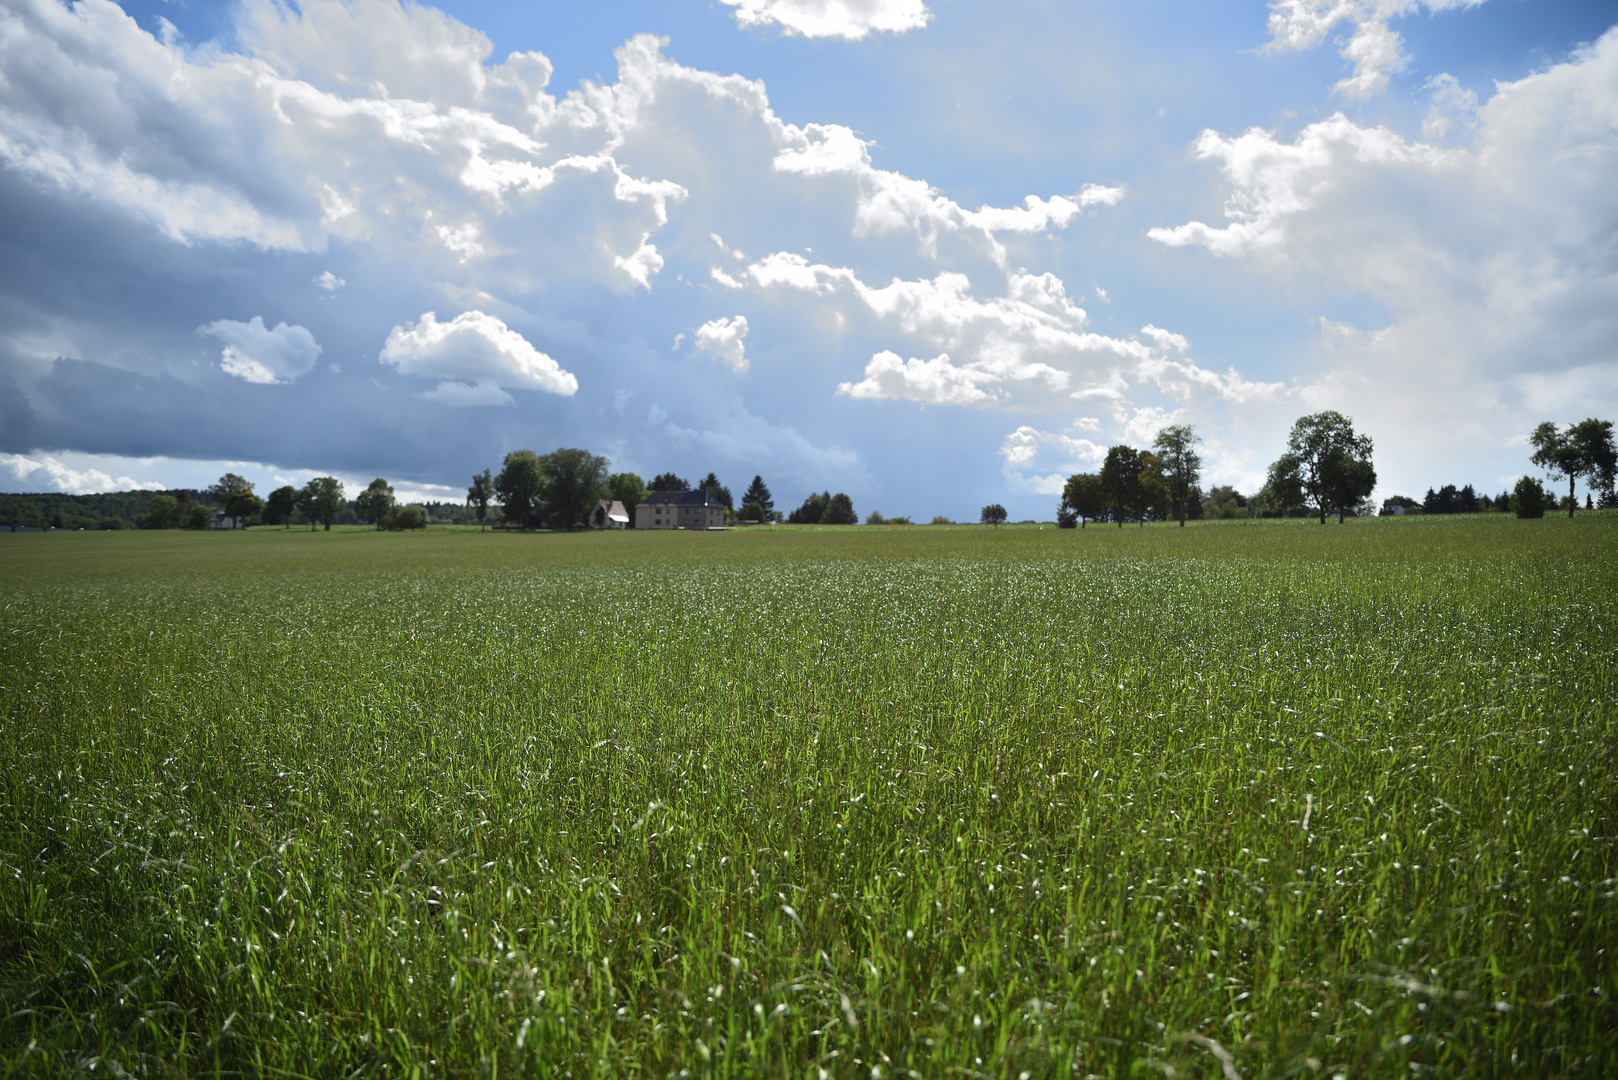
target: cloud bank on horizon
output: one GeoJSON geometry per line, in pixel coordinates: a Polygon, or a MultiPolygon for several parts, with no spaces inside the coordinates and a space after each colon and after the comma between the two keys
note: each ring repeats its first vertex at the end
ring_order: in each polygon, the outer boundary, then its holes
{"type": "Polygon", "coordinates": [[[1496,486],[1527,469],[1521,439],[1534,423],[1618,412],[1618,188],[1618,29],[1570,24],[1555,56],[1522,55],[1511,78],[1484,79],[1459,47],[1451,70],[1430,70],[1405,39],[1442,20],[1451,37],[1512,13],[1479,0],[1278,0],[1261,26],[1244,6],[1209,14],[1226,35],[1183,42],[1114,27],[1117,65],[1193,63],[1253,89],[1210,102],[1205,86],[1084,69],[1040,44],[1094,31],[1040,5],[930,7],[919,0],[728,0],[705,16],[700,53],[736,52],[738,74],[686,64],[649,9],[647,31],[616,45],[617,79],[556,89],[541,30],[505,48],[448,12],[386,0],[248,0],[230,9],[231,34],[194,42],[159,12],[98,0],[0,0],[0,222],[9,257],[0,272],[0,488],[85,491],[182,482],[225,461],[254,477],[382,475],[427,497],[454,498],[468,475],[520,447],[586,446],[635,471],[767,478],[781,503],[830,487],[893,515],[970,514],[986,501],[1045,518],[1066,474],[1094,466],[1113,442],[1146,443],[1166,423],[1193,422],[1207,439],[1207,481],[1254,489],[1298,413],[1338,407],[1376,438],[1383,493],[1451,482],[1496,486]],[[1026,100],[1047,62],[1051,100],[1026,100]],[[1308,60],[1307,78],[1281,70],[1289,52],[1308,60]],[[791,119],[772,102],[771,79],[787,88],[791,119]]]}

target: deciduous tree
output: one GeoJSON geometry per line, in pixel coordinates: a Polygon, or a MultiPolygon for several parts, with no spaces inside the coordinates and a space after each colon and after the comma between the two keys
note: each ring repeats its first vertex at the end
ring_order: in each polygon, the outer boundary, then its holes
{"type": "Polygon", "coordinates": [[[811,493],[800,507],[789,514],[787,520],[788,524],[816,524],[820,523],[825,512],[826,506],[832,497],[828,490],[820,494],[811,493]]]}
{"type": "Polygon", "coordinates": [[[856,525],[859,520],[849,496],[840,492],[829,497],[819,523],[828,525],[856,525]]]}
{"type": "Polygon", "coordinates": [[[235,493],[226,500],[224,507],[225,515],[243,527],[262,511],[264,503],[249,489],[235,493]]]}
{"type": "Polygon", "coordinates": [[[1169,493],[1169,486],[1162,471],[1162,464],[1158,455],[1150,451],[1140,452],[1141,469],[1139,491],[1139,500],[1135,508],[1142,527],[1149,520],[1167,519],[1170,514],[1171,497],[1169,493]]]}
{"type": "Polygon", "coordinates": [[[228,517],[240,523],[259,511],[262,504],[253,494],[253,484],[239,475],[227,472],[214,484],[209,487],[209,493],[215,504],[228,517]]]}
{"type": "Polygon", "coordinates": [[[209,487],[208,491],[215,504],[221,507],[234,495],[245,492],[252,492],[254,485],[239,475],[227,472],[214,484],[209,487]]]}
{"type": "Polygon", "coordinates": [[[298,508],[309,518],[312,532],[317,522],[323,523],[325,531],[330,531],[333,517],[345,506],[345,493],[342,483],[334,477],[327,476],[311,479],[300,492],[298,508]]]}
{"type": "Polygon", "coordinates": [[[1143,465],[1140,455],[1134,448],[1126,445],[1117,445],[1109,449],[1099,475],[1106,504],[1120,527],[1129,513],[1142,503],[1145,495],[1140,481],[1143,465]]]}
{"type": "Polygon", "coordinates": [[[1232,485],[1212,487],[1203,505],[1203,513],[1206,518],[1225,520],[1252,517],[1249,507],[1249,500],[1242,496],[1232,485]]]}
{"type": "Polygon", "coordinates": [[[632,526],[636,507],[647,498],[649,491],[639,475],[631,472],[624,472],[610,475],[606,479],[607,498],[622,502],[631,519],[632,526]]]}
{"type": "Polygon", "coordinates": [[[526,529],[542,508],[541,502],[545,481],[545,469],[538,454],[530,450],[517,450],[504,455],[502,472],[494,478],[494,488],[502,505],[502,516],[506,521],[516,524],[519,529],[526,529]]]}
{"type": "Polygon", "coordinates": [[[1185,526],[1188,502],[1194,490],[1200,487],[1201,457],[1195,450],[1201,440],[1190,425],[1173,425],[1160,431],[1154,441],[1161,474],[1174,513],[1178,518],[1181,527],[1185,526]]]}
{"type": "Polygon", "coordinates": [[[1303,416],[1295,422],[1288,439],[1288,451],[1271,466],[1269,487],[1285,502],[1293,496],[1316,511],[1323,526],[1329,512],[1336,511],[1341,524],[1347,510],[1356,506],[1374,490],[1376,476],[1372,463],[1372,441],[1369,436],[1356,436],[1350,419],[1335,410],[1303,416]]]}
{"type": "Polygon", "coordinates": [[[1074,516],[1082,529],[1087,520],[1100,518],[1106,512],[1107,498],[1105,487],[1097,474],[1076,474],[1069,477],[1064,487],[1062,501],[1059,507],[1059,518],[1063,511],[1074,516]]]}
{"type": "Polygon", "coordinates": [[[484,529],[489,505],[495,495],[494,484],[490,470],[486,469],[472,477],[472,482],[468,489],[466,503],[474,508],[480,531],[484,529]]]}
{"type": "Polygon", "coordinates": [[[983,507],[980,513],[980,523],[987,524],[997,527],[1006,521],[1008,516],[1006,509],[997,502],[983,507]]]}
{"type": "Polygon", "coordinates": [[[541,458],[544,475],[543,499],[551,527],[565,529],[586,521],[590,510],[604,493],[609,465],[608,459],[582,449],[561,448],[541,458]]]}
{"type": "Polygon", "coordinates": [[[1568,516],[1573,518],[1576,506],[1575,490],[1578,478],[1585,477],[1588,486],[1606,493],[1612,489],[1618,469],[1618,447],[1614,443],[1613,422],[1588,419],[1559,432],[1554,422],[1541,423],[1529,437],[1535,449],[1530,461],[1551,473],[1554,479],[1568,479],[1568,516]]]}
{"type": "Polygon", "coordinates": [[[176,527],[178,506],[177,500],[172,496],[160,494],[153,496],[149,503],[146,518],[147,527],[151,529],[167,529],[176,527]]]}
{"type": "Polygon", "coordinates": [[[285,485],[271,492],[266,502],[263,512],[263,520],[268,524],[282,524],[288,528],[297,509],[298,501],[298,490],[290,485],[285,485]]]}
{"type": "Polygon", "coordinates": [[[395,493],[393,488],[384,478],[375,478],[355,500],[355,514],[363,522],[375,525],[379,530],[388,524],[388,518],[395,506],[395,493]]]}

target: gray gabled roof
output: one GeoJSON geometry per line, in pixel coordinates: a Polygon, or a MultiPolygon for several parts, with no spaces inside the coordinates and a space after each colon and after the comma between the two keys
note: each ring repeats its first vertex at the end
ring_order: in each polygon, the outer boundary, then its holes
{"type": "Polygon", "coordinates": [[[664,505],[684,507],[712,507],[723,508],[723,504],[713,497],[706,489],[695,491],[671,492],[654,492],[640,505],[653,506],[664,505]]]}

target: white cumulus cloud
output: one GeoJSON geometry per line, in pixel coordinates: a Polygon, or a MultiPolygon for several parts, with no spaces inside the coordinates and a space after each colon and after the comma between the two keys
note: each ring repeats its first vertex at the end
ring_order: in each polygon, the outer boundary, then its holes
{"type": "Polygon", "coordinates": [[[1135,339],[1115,338],[1089,331],[1087,313],[1067,296],[1063,282],[1053,274],[1013,271],[1007,276],[1004,296],[974,296],[971,280],[963,273],[946,271],[931,279],[913,280],[895,279],[881,288],[865,284],[852,269],[812,263],[796,253],[778,251],[746,267],[748,281],[759,288],[787,288],[821,296],[852,295],[884,326],[949,355],[928,361],[873,358],[865,379],[843,392],[859,397],[894,396],[952,404],[983,403],[993,399],[992,386],[1017,385],[1034,394],[1068,391],[1075,373],[1087,373],[1097,360],[1137,362],[1154,357],[1154,345],[1135,339]],[[914,383],[932,397],[887,392],[914,383]],[[965,376],[943,376],[945,366],[965,376]]]}
{"type": "Polygon", "coordinates": [[[228,374],[256,384],[289,384],[312,369],[322,350],[311,332],[303,326],[280,322],[272,329],[267,329],[261,316],[255,316],[246,323],[223,318],[197,328],[199,333],[214,337],[224,343],[220,367],[228,374]]]}
{"type": "Polygon", "coordinates": [[[957,235],[971,239],[1003,266],[1007,254],[996,233],[1036,233],[1067,226],[1087,208],[1116,205],[1127,193],[1123,187],[1088,183],[1072,196],[1060,195],[1045,199],[1029,194],[1021,207],[1001,208],[984,205],[975,211],[965,209],[924,180],[875,167],[870,159],[870,144],[844,125],[811,123],[801,128],[779,124],[777,131],[778,152],[773,162],[776,172],[819,178],[840,178],[853,183],[855,200],[854,232],[859,238],[907,231],[917,234],[923,254],[936,256],[941,238],[957,235]]]}
{"type": "Polygon", "coordinates": [[[1424,138],[1441,139],[1448,135],[1452,126],[1457,122],[1465,129],[1475,128],[1478,100],[1476,93],[1463,87],[1453,75],[1442,73],[1426,81],[1424,88],[1431,91],[1429,111],[1423,119],[1422,130],[1424,138]]]}
{"type": "Polygon", "coordinates": [[[858,41],[873,32],[901,33],[926,26],[931,14],[923,0],[720,0],[735,9],[735,17],[742,26],[778,25],[788,34],[814,38],[833,37],[858,41]]]}
{"type": "Polygon", "coordinates": [[[1019,491],[1047,495],[1060,495],[1068,476],[1078,472],[1095,470],[1105,458],[1106,447],[1090,440],[1060,432],[1043,431],[1032,425],[1022,425],[1004,437],[999,451],[1004,460],[1003,472],[1007,480],[1019,491]]]}
{"type": "Polygon", "coordinates": [[[52,491],[70,494],[83,494],[135,490],[163,490],[166,485],[160,482],[140,481],[128,475],[115,476],[95,468],[74,469],[50,454],[40,454],[34,457],[0,452],[0,481],[10,491],[52,491]]]}
{"type": "Polygon", "coordinates": [[[861,399],[904,399],[930,404],[965,405],[987,400],[992,396],[977,386],[986,376],[953,365],[946,353],[929,360],[913,358],[905,360],[891,351],[884,350],[874,355],[864,369],[864,377],[861,381],[840,383],[837,387],[838,394],[861,399]]]}
{"type": "Polygon", "coordinates": [[[395,366],[401,374],[446,380],[426,396],[449,404],[468,405],[504,404],[512,399],[495,393],[501,388],[541,390],[569,397],[579,389],[576,376],[562,369],[554,359],[533,347],[524,337],[497,317],[472,309],[447,322],[439,322],[434,312],[425,312],[413,326],[394,326],[380,353],[380,362],[395,366]]]}
{"type": "Polygon", "coordinates": [[[749,362],[745,354],[744,341],[749,331],[747,319],[741,314],[733,318],[723,317],[706,322],[695,331],[694,337],[696,348],[711,353],[739,373],[748,370],[749,362]]]}
{"type": "Polygon", "coordinates": [[[1291,143],[1282,143],[1273,133],[1256,127],[1232,138],[1205,129],[1192,146],[1197,157],[1218,162],[1233,189],[1224,211],[1232,223],[1220,229],[1196,220],[1176,227],[1149,229],[1148,237],[1170,246],[1202,245],[1217,255],[1240,255],[1255,249],[1279,247],[1284,239],[1288,220],[1308,210],[1339,187],[1346,173],[1356,167],[1401,168],[1426,173],[1460,162],[1459,154],[1422,143],[1410,143],[1386,127],[1364,128],[1340,113],[1306,127],[1291,143]]]}
{"type": "MultiPolygon", "coordinates": [[[[1600,415],[1618,400],[1618,265],[1611,242],[1618,225],[1618,28],[1560,64],[1497,87],[1490,99],[1476,106],[1452,80],[1433,80],[1434,96],[1466,117],[1470,139],[1444,151],[1336,116],[1306,128],[1290,143],[1262,130],[1228,138],[1208,131],[1197,142],[1199,153],[1218,162],[1229,189],[1232,225],[1218,230],[1197,222],[1149,233],[1156,241],[1244,259],[1253,274],[1372,299],[1386,312],[1377,326],[1357,327],[1326,318],[1312,351],[1321,373],[1291,390],[1303,406],[1340,408],[1374,433],[1385,460],[1448,462],[1457,470],[1470,467],[1462,446],[1484,453],[1545,418],[1600,415]]],[[[1158,374],[1171,381],[1182,376],[1166,363],[1158,374]]]]}
{"type": "Polygon", "coordinates": [[[1389,74],[1405,69],[1410,58],[1402,51],[1402,38],[1388,26],[1388,19],[1415,13],[1424,8],[1429,12],[1478,6],[1485,0],[1275,0],[1270,4],[1269,27],[1271,39],[1266,48],[1271,52],[1311,49],[1318,46],[1341,22],[1353,27],[1339,54],[1354,64],[1353,73],[1336,83],[1334,91],[1361,100],[1374,96],[1386,89],[1389,74]]]}

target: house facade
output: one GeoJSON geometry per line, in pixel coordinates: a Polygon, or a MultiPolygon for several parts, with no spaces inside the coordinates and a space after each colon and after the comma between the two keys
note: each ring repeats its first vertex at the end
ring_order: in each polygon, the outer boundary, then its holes
{"type": "Polygon", "coordinates": [[[629,525],[629,516],[620,500],[600,500],[589,518],[589,524],[596,528],[624,529],[629,525]]]}
{"type": "Polygon", "coordinates": [[[636,529],[678,529],[703,530],[724,528],[725,507],[706,490],[678,492],[655,492],[636,507],[635,524],[636,529]]]}

